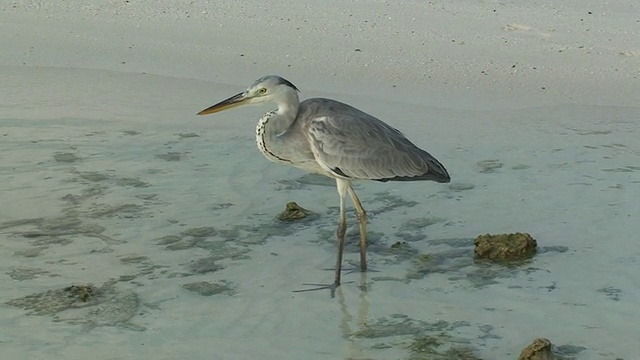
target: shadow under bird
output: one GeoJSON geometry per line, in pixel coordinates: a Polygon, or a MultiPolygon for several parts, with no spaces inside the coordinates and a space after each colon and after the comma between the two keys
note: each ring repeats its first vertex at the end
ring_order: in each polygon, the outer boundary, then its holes
{"type": "Polygon", "coordinates": [[[333,291],[340,285],[346,226],[345,203],[348,195],[351,199],[357,212],[360,234],[360,267],[362,272],[367,270],[366,251],[366,213],[352,186],[352,180],[399,181],[410,181],[427,180],[446,183],[451,179],[446,169],[437,159],[408,140],[401,132],[375,117],[344,103],[324,98],[312,98],[300,102],[297,88],[290,81],[278,76],[266,76],[257,80],[246,90],[201,111],[197,115],[211,114],[243,105],[267,103],[276,103],[277,109],[266,113],[258,122],[256,129],[256,141],[259,149],[267,159],[293,166],[312,173],[317,173],[335,179],[339,196],[340,212],[337,233],[337,255],[334,284],[325,286],[333,291]]]}

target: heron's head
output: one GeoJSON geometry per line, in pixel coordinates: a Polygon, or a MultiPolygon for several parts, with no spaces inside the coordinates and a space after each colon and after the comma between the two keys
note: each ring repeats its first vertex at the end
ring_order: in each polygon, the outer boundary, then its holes
{"type": "Polygon", "coordinates": [[[259,104],[267,102],[273,102],[280,103],[282,99],[288,99],[292,94],[295,95],[297,102],[297,92],[299,91],[290,81],[278,76],[266,76],[257,80],[246,90],[205,109],[199,112],[198,115],[204,115],[211,114],[236,107],[252,104],[259,104]]]}

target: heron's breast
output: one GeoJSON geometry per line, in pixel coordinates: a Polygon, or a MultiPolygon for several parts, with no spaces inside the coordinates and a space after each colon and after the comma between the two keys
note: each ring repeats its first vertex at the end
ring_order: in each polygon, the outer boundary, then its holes
{"type": "Polygon", "coordinates": [[[268,141],[265,135],[267,125],[269,118],[272,114],[272,112],[266,114],[260,119],[256,127],[256,144],[259,150],[267,159],[276,162],[289,163],[291,162],[283,157],[278,155],[273,147],[267,144],[268,141]]]}

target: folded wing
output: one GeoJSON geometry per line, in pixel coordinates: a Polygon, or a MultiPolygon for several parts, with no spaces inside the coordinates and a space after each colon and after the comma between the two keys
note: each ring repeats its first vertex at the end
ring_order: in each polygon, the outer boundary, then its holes
{"type": "Polygon", "coordinates": [[[364,179],[382,181],[399,181],[430,180],[440,182],[449,182],[450,177],[443,165],[430,154],[416,146],[399,131],[374,117],[348,105],[327,99],[313,99],[326,101],[315,109],[316,116],[307,122],[305,132],[308,137],[313,154],[320,166],[337,176],[352,179],[364,179]]]}

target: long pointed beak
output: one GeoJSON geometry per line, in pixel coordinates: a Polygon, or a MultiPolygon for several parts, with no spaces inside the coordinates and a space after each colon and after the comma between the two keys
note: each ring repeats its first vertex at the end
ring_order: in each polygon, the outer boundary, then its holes
{"type": "Polygon", "coordinates": [[[248,99],[244,93],[239,93],[235,95],[214,105],[207,108],[199,112],[197,115],[204,115],[216,113],[221,111],[239,106],[244,104],[248,99]]]}

